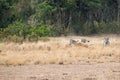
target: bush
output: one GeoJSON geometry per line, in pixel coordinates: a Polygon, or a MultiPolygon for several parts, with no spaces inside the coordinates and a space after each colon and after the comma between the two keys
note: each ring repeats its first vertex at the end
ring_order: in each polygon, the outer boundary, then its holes
{"type": "Polygon", "coordinates": [[[38,35],[43,37],[44,36],[50,36],[50,27],[49,26],[45,26],[43,25],[41,26],[37,28],[36,27],[35,33],[38,35]]]}
{"type": "Polygon", "coordinates": [[[50,31],[49,36],[55,36],[53,37],[60,36],[62,33],[59,28],[55,27],[50,27],[50,31]]]}
{"type": "Polygon", "coordinates": [[[103,22],[98,23],[97,21],[94,21],[94,26],[98,34],[99,33],[120,33],[120,28],[119,23],[115,22],[111,22],[107,23],[103,22]]]}
{"type": "Polygon", "coordinates": [[[19,42],[25,39],[26,36],[29,34],[29,30],[25,23],[23,23],[21,21],[16,21],[13,23],[12,24],[9,24],[7,28],[0,29],[0,39],[1,41],[7,41],[7,42],[19,42]],[[16,39],[19,38],[19,40],[16,39]],[[23,39],[21,40],[21,39],[23,39]],[[19,41],[20,40],[20,41],[19,41]]]}
{"type": "Polygon", "coordinates": [[[89,33],[90,35],[92,30],[89,22],[87,22],[82,26],[84,26],[83,29],[83,34],[88,35],[89,33]]]}
{"type": "Polygon", "coordinates": [[[9,30],[9,34],[12,35],[17,34],[15,35],[19,36],[19,32],[24,29],[25,25],[23,23],[19,22],[14,22],[14,23],[9,25],[8,28],[5,29],[9,30]]]}
{"type": "Polygon", "coordinates": [[[30,33],[34,32],[35,34],[41,37],[55,36],[59,36],[60,34],[59,30],[57,28],[50,26],[42,25],[38,27],[33,27],[30,29],[30,33]]]}
{"type": "Polygon", "coordinates": [[[96,21],[94,21],[94,27],[96,31],[96,33],[100,33],[100,26],[98,22],[96,21]]]}
{"type": "Polygon", "coordinates": [[[119,33],[120,31],[120,26],[116,24],[118,23],[116,22],[110,22],[109,24],[108,22],[107,30],[108,28],[108,33],[119,33]]]}
{"type": "Polygon", "coordinates": [[[14,35],[24,37],[28,34],[29,34],[29,30],[25,23],[22,23],[21,21],[17,21],[12,24],[8,25],[8,27],[4,29],[3,33],[3,37],[4,36],[6,37],[10,35],[13,36],[14,35]]]}

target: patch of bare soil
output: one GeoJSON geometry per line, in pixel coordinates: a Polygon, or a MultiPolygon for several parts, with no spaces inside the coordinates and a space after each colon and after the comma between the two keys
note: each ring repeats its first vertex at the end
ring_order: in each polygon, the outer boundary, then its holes
{"type": "Polygon", "coordinates": [[[120,63],[115,62],[99,63],[93,63],[79,62],[81,63],[73,64],[62,65],[54,64],[38,65],[32,65],[16,66],[0,66],[0,80],[120,80],[120,63]]]}

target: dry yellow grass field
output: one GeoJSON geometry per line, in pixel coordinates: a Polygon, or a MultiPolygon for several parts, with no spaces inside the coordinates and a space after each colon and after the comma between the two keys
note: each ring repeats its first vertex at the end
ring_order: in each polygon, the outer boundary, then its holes
{"type": "Polygon", "coordinates": [[[24,42],[23,44],[11,43],[0,43],[0,65],[25,65],[36,64],[34,65],[41,64],[72,64],[84,61],[87,62],[100,62],[98,63],[107,62],[120,62],[120,36],[112,35],[107,36],[110,38],[110,45],[105,47],[103,45],[103,40],[105,36],[104,35],[102,36],[85,36],[87,37],[83,36],[76,36],[58,37],[52,37],[51,36],[50,41],[44,42],[40,41],[36,43],[34,43],[24,42]],[[91,41],[88,43],[80,43],[76,45],[69,45],[69,41],[71,38],[76,39],[86,38],[87,39],[91,41]]]}

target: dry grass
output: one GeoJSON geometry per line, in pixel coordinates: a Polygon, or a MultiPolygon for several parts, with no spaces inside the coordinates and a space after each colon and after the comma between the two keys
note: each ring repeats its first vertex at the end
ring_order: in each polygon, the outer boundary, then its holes
{"type": "Polygon", "coordinates": [[[21,44],[11,43],[0,43],[0,64],[3,65],[18,65],[37,64],[69,64],[76,63],[81,61],[92,62],[107,62],[111,61],[120,62],[120,38],[113,35],[114,36],[110,36],[110,42],[111,42],[110,46],[104,47],[102,44],[102,38],[103,40],[104,36],[99,36],[101,37],[95,36],[89,37],[85,37],[86,38],[90,40],[90,43],[85,44],[81,43],[79,43],[76,45],[69,45],[69,39],[72,38],[78,38],[76,39],[84,38],[82,37],[74,36],[70,37],[66,37],[50,38],[50,40],[46,42],[42,42],[40,41],[36,43],[27,43],[27,42],[20,45],[21,44]]]}

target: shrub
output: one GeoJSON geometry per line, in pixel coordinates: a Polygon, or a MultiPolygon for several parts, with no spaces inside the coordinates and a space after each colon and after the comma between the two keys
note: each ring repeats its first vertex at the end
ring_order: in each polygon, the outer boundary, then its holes
{"type": "Polygon", "coordinates": [[[95,21],[94,22],[94,28],[95,26],[96,33],[100,33],[100,27],[99,22],[95,21]]]}
{"type": "Polygon", "coordinates": [[[59,29],[52,26],[51,26],[47,25],[49,26],[43,25],[42,25],[38,27],[33,27],[30,29],[30,33],[34,32],[36,34],[41,37],[55,36],[59,36],[60,34],[59,30],[57,30],[59,29]]]}
{"type": "Polygon", "coordinates": [[[49,36],[53,36],[56,37],[54,36],[59,36],[63,33],[58,29],[60,28],[54,27],[50,27],[50,28],[49,36]]]}
{"type": "Polygon", "coordinates": [[[6,37],[10,35],[13,36],[14,35],[24,37],[24,39],[26,35],[29,34],[29,29],[26,24],[20,21],[17,21],[9,25],[8,26],[8,27],[4,29],[3,33],[3,37],[4,36],[6,37]]]}
{"type": "Polygon", "coordinates": [[[119,33],[120,32],[120,28],[118,24],[117,26],[117,22],[110,22],[109,24],[108,22],[108,26],[107,30],[108,28],[108,33],[119,33]]]}
{"type": "Polygon", "coordinates": [[[45,26],[43,25],[41,26],[37,28],[36,27],[35,33],[38,35],[43,37],[44,36],[49,36],[50,34],[50,27],[49,26],[45,26]]]}
{"type": "Polygon", "coordinates": [[[15,35],[15,33],[18,37],[19,36],[19,32],[22,30],[24,30],[25,24],[24,24],[20,22],[17,22],[17,21],[12,24],[8,25],[8,28],[5,29],[9,30],[10,34],[9,32],[10,35],[15,35]]]}
{"type": "Polygon", "coordinates": [[[119,33],[120,32],[120,28],[117,22],[111,22],[107,23],[103,22],[97,23],[99,24],[98,28],[97,26],[94,27],[96,27],[98,32],[101,33],[119,33]]]}
{"type": "Polygon", "coordinates": [[[88,35],[89,33],[90,35],[92,30],[90,24],[90,23],[88,21],[82,26],[84,26],[83,29],[83,34],[88,35]]]}

